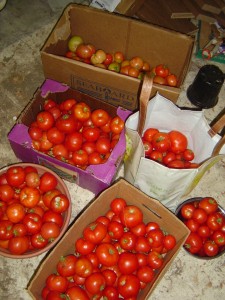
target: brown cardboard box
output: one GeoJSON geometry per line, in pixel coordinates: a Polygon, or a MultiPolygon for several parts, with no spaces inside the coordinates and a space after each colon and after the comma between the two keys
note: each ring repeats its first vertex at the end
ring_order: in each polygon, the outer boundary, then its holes
{"type": "Polygon", "coordinates": [[[124,15],[130,16],[134,16],[136,12],[142,5],[145,1],[146,0],[122,0],[118,5],[114,11],[124,15]]]}
{"type": "Polygon", "coordinates": [[[150,221],[158,222],[161,228],[172,234],[176,237],[177,243],[174,249],[169,252],[165,257],[163,265],[160,269],[157,270],[154,281],[147,285],[145,289],[142,290],[138,296],[138,300],[146,299],[152,292],[162,278],[181,248],[189,233],[189,231],[185,225],[172,213],[158,201],[151,198],[127,182],[123,179],[120,180],[104,191],[100,195],[97,199],[93,201],[73,224],[58,244],[42,263],[28,286],[28,290],[33,299],[41,300],[41,291],[45,284],[46,277],[51,273],[55,271],[55,267],[61,256],[74,253],[74,243],[82,234],[83,229],[92,221],[94,221],[98,216],[103,215],[110,209],[110,204],[113,199],[117,197],[123,197],[127,202],[127,204],[136,205],[142,210],[144,217],[144,222],[146,223],[150,221]]]}
{"type": "Polygon", "coordinates": [[[108,102],[116,106],[120,105],[130,110],[135,110],[138,106],[138,95],[140,87],[140,80],[89,65],[81,62],[66,58],[65,55],[69,38],[73,35],[79,35],[83,37],[84,42],[93,44],[98,49],[103,49],[107,52],[123,51],[126,58],[130,59],[135,56],[139,56],[150,63],[151,67],[161,63],[168,65],[172,73],[175,73],[179,78],[178,88],[164,86],[158,85],[154,85],[151,97],[155,94],[157,90],[163,95],[173,101],[176,102],[180,92],[180,88],[185,78],[190,62],[194,42],[192,38],[183,34],[168,30],[145,23],[139,20],[81,5],[72,4],[67,7],[49,36],[41,51],[41,56],[45,78],[49,78],[67,84],[73,88],[97,98],[108,102]]]}

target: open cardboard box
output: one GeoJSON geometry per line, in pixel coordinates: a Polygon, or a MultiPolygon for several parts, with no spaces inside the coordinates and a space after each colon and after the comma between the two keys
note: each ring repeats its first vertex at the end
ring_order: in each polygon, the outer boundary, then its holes
{"type": "Polygon", "coordinates": [[[158,222],[161,228],[175,236],[177,243],[173,250],[167,253],[164,259],[164,262],[161,268],[157,270],[154,280],[143,289],[138,296],[138,300],[146,299],[152,293],[154,289],[168,269],[184,243],[189,233],[189,231],[185,225],[173,214],[158,201],[151,198],[127,182],[123,179],[120,179],[110,187],[104,191],[94,200],[89,205],[79,217],[72,223],[70,228],[58,244],[42,263],[29,284],[28,291],[32,298],[40,300],[41,298],[41,291],[45,284],[45,281],[48,275],[55,271],[55,267],[61,256],[74,253],[75,242],[82,234],[84,228],[98,217],[105,214],[110,208],[110,204],[113,199],[117,197],[120,197],[125,199],[128,205],[137,205],[142,210],[145,224],[150,221],[158,222]]]}
{"type": "Polygon", "coordinates": [[[92,110],[99,108],[105,109],[112,117],[119,115],[124,121],[131,112],[121,107],[117,108],[110,104],[94,98],[88,95],[84,94],[58,82],[51,80],[46,80],[36,93],[31,101],[19,117],[16,124],[12,129],[8,135],[8,139],[15,154],[21,161],[35,163],[43,165],[53,170],[62,178],[77,184],[83,188],[87,189],[96,194],[108,187],[115,178],[118,170],[123,160],[126,146],[125,134],[125,130],[123,130],[118,141],[106,163],[97,165],[90,165],[84,170],[33,149],[31,139],[28,133],[29,125],[35,120],[38,113],[43,109],[44,101],[49,98],[54,100],[59,103],[68,98],[74,98],[79,102],[83,101],[89,105],[92,110]]]}
{"type": "Polygon", "coordinates": [[[133,111],[138,107],[138,95],[140,87],[140,80],[67,58],[65,56],[67,50],[68,41],[72,35],[78,35],[82,37],[85,43],[93,44],[98,49],[102,49],[107,52],[112,53],[116,51],[122,51],[128,60],[135,56],[139,56],[148,62],[152,68],[159,64],[165,64],[170,68],[171,72],[178,76],[178,87],[171,87],[154,84],[151,96],[154,96],[157,90],[162,95],[174,102],[176,102],[189,67],[194,41],[191,37],[183,34],[158,27],[133,18],[120,15],[81,5],[71,4],[64,11],[41,50],[41,56],[45,78],[51,79],[68,84],[71,87],[105,101],[114,105],[123,107],[133,111]]]}

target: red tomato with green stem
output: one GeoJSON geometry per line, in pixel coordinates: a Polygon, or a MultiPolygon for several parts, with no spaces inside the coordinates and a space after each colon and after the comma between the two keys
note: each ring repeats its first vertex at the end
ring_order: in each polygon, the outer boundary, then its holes
{"type": "Polygon", "coordinates": [[[50,242],[53,241],[59,236],[60,232],[60,227],[57,223],[51,222],[46,222],[42,224],[40,231],[41,235],[50,242]]]}
{"type": "Polygon", "coordinates": [[[47,132],[47,137],[50,142],[54,144],[54,145],[63,143],[65,138],[65,136],[64,132],[60,131],[57,127],[54,127],[50,128],[47,132]]]}
{"type": "Polygon", "coordinates": [[[46,131],[50,129],[52,127],[53,127],[55,120],[52,114],[48,111],[42,111],[40,112],[39,112],[36,118],[37,123],[38,127],[44,131],[46,131]]]}
{"type": "Polygon", "coordinates": [[[50,203],[50,209],[55,212],[58,213],[62,213],[68,210],[70,203],[70,202],[68,198],[65,194],[59,194],[52,199],[50,203]]]}
{"type": "Polygon", "coordinates": [[[15,192],[11,185],[9,184],[1,184],[0,187],[0,199],[5,202],[7,202],[11,200],[14,196],[15,192]]]}
{"type": "Polygon", "coordinates": [[[78,103],[74,106],[73,107],[73,115],[75,118],[76,119],[82,122],[86,121],[90,118],[91,114],[91,108],[84,102],[80,102],[78,103]]]}
{"type": "Polygon", "coordinates": [[[62,292],[60,293],[66,292],[67,288],[69,284],[69,283],[68,279],[60,275],[55,274],[51,274],[47,277],[46,281],[46,285],[50,291],[55,291],[62,292]]]}
{"type": "Polygon", "coordinates": [[[203,244],[202,239],[197,233],[193,232],[191,232],[185,242],[184,246],[186,250],[193,254],[198,253],[201,249],[203,244]]]}
{"type": "Polygon", "coordinates": [[[87,225],[83,231],[83,235],[86,240],[91,242],[95,244],[99,244],[103,239],[105,236],[107,232],[107,227],[103,224],[99,222],[93,222],[88,225],[88,227],[87,225]]]}
{"type": "Polygon", "coordinates": [[[19,197],[20,197],[20,202],[24,207],[31,208],[35,207],[38,203],[41,197],[41,195],[39,189],[34,187],[26,186],[21,190],[19,197]]]}
{"type": "Polygon", "coordinates": [[[95,251],[99,262],[101,264],[104,266],[109,267],[113,266],[117,264],[119,258],[119,254],[118,251],[115,246],[111,243],[102,243],[98,245],[95,251]]]}
{"type": "Polygon", "coordinates": [[[168,133],[162,132],[157,132],[152,138],[152,144],[154,149],[163,153],[169,150],[171,143],[168,133]]]}
{"type": "Polygon", "coordinates": [[[162,266],[163,262],[163,256],[159,253],[156,251],[152,251],[147,254],[147,258],[148,266],[149,266],[154,269],[158,269],[162,266]]]}
{"type": "Polygon", "coordinates": [[[124,128],[124,124],[125,125],[123,120],[118,116],[117,116],[113,118],[112,119],[110,123],[110,126],[111,132],[118,134],[120,134],[124,128]]]}
{"type": "Polygon", "coordinates": [[[168,133],[170,141],[171,141],[170,150],[176,154],[178,154],[185,151],[187,149],[188,143],[187,139],[185,135],[179,131],[175,130],[173,130],[168,133]]]}
{"type": "Polygon", "coordinates": [[[161,77],[165,78],[169,75],[170,71],[168,67],[167,66],[163,64],[160,64],[156,66],[155,69],[155,73],[157,76],[161,76],[161,77]]]}
{"type": "Polygon", "coordinates": [[[120,214],[127,205],[126,201],[122,198],[114,198],[110,203],[110,207],[115,214],[118,215],[120,214]]]}
{"type": "Polygon", "coordinates": [[[27,236],[23,236],[19,237],[17,236],[9,239],[8,249],[12,254],[19,255],[24,254],[29,248],[29,246],[30,242],[28,237],[27,236]]]}
{"type": "Polygon", "coordinates": [[[24,167],[18,166],[11,166],[13,167],[9,167],[6,172],[6,177],[8,184],[12,187],[18,187],[24,183],[25,179],[25,172],[23,168],[24,167]]]}
{"type": "Polygon", "coordinates": [[[9,205],[8,205],[6,209],[6,214],[8,218],[8,220],[14,223],[17,223],[23,220],[25,216],[26,213],[25,208],[22,204],[18,203],[13,203],[9,205]]]}
{"type": "Polygon", "coordinates": [[[80,150],[83,142],[83,137],[81,133],[79,132],[73,132],[68,134],[67,133],[64,144],[66,148],[70,151],[75,151],[80,150]]]}
{"type": "Polygon", "coordinates": [[[88,258],[84,257],[78,257],[78,258],[75,263],[75,273],[79,276],[85,278],[92,274],[93,270],[93,268],[92,264],[88,258]]]}
{"type": "Polygon", "coordinates": [[[77,252],[82,255],[87,255],[89,254],[95,249],[96,245],[95,243],[88,241],[90,240],[86,240],[83,238],[78,238],[75,243],[75,248],[76,252],[77,252]]]}
{"type": "Polygon", "coordinates": [[[118,279],[118,283],[117,285],[119,294],[126,299],[128,299],[131,297],[137,297],[138,293],[140,289],[140,281],[137,276],[136,276],[132,274],[122,274],[118,279]]]}
{"type": "Polygon", "coordinates": [[[166,78],[167,83],[169,86],[176,87],[178,83],[178,79],[176,75],[172,74],[169,74],[166,78]]]}
{"type": "Polygon", "coordinates": [[[87,291],[88,292],[92,295],[95,295],[102,292],[104,290],[106,283],[104,276],[101,272],[94,272],[86,278],[84,286],[87,291]]]}
{"type": "Polygon", "coordinates": [[[74,275],[75,273],[75,266],[77,259],[77,257],[73,254],[69,254],[65,256],[61,256],[56,266],[57,271],[59,274],[60,275],[64,277],[69,277],[74,275]]]}
{"type": "Polygon", "coordinates": [[[72,155],[72,158],[74,165],[83,166],[89,165],[88,164],[88,153],[84,150],[81,149],[74,151],[72,155]]]}
{"type": "Polygon", "coordinates": [[[94,109],[96,110],[92,111],[91,115],[91,119],[94,125],[95,126],[99,127],[103,126],[107,124],[110,118],[109,114],[108,113],[108,112],[103,109],[94,109]]]}
{"type": "Polygon", "coordinates": [[[131,228],[138,225],[139,223],[143,222],[143,213],[140,208],[134,205],[127,205],[121,212],[119,216],[120,216],[122,224],[126,227],[131,228]]]}
{"type": "Polygon", "coordinates": [[[128,252],[124,252],[119,255],[118,263],[118,267],[121,273],[126,275],[131,274],[136,271],[137,271],[138,267],[139,267],[138,260],[135,253],[128,252]]]}
{"type": "Polygon", "coordinates": [[[215,242],[211,240],[207,240],[204,244],[203,246],[204,252],[207,256],[212,257],[217,255],[219,251],[219,247],[215,242]]]}
{"type": "Polygon", "coordinates": [[[217,202],[214,198],[210,197],[205,197],[201,199],[199,203],[199,208],[201,208],[205,210],[207,214],[210,214],[216,212],[218,208],[218,204],[217,202]]]}

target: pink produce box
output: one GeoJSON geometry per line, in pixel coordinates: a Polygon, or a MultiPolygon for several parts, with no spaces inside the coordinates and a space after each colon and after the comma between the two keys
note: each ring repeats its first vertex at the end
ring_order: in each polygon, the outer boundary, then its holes
{"type": "Polygon", "coordinates": [[[61,178],[77,184],[81,187],[89,190],[95,194],[95,195],[110,186],[116,176],[124,156],[126,147],[125,130],[121,133],[119,141],[114,148],[109,158],[106,163],[97,165],[90,165],[84,170],[37,151],[32,148],[32,142],[28,132],[29,125],[35,120],[37,115],[43,108],[44,103],[46,99],[50,98],[59,103],[69,98],[74,98],[79,102],[85,102],[90,106],[92,110],[99,108],[105,109],[112,117],[119,115],[125,122],[126,118],[132,113],[130,111],[123,108],[114,106],[73,89],[66,85],[52,80],[47,79],[37,91],[34,96],[25,109],[18,118],[17,122],[8,134],[8,139],[15,154],[21,161],[40,164],[49,168],[57,173],[61,178]]]}

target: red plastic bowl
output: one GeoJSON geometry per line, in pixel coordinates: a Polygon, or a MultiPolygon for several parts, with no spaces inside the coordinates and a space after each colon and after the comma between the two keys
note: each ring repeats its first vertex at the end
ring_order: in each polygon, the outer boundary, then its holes
{"type": "Polygon", "coordinates": [[[25,253],[20,255],[16,255],[11,253],[6,249],[0,247],[0,255],[3,256],[11,258],[18,259],[29,258],[37,256],[49,250],[55,246],[62,237],[67,229],[69,224],[71,215],[72,207],[71,202],[71,198],[67,187],[63,181],[56,173],[49,169],[43,166],[37,164],[27,163],[16,163],[18,164],[11,165],[4,168],[0,170],[0,175],[6,172],[7,169],[12,166],[23,166],[21,167],[31,166],[35,167],[37,170],[39,175],[41,175],[46,172],[49,172],[53,174],[56,178],[58,182],[57,187],[55,187],[61,191],[61,192],[67,196],[70,202],[69,208],[68,208],[66,212],[63,213],[64,219],[63,225],[62,225],[60,234],[59,235],[53,242],[47,244],[47,246],[41,249],[37,249],[28,251],[25,253]]]}

